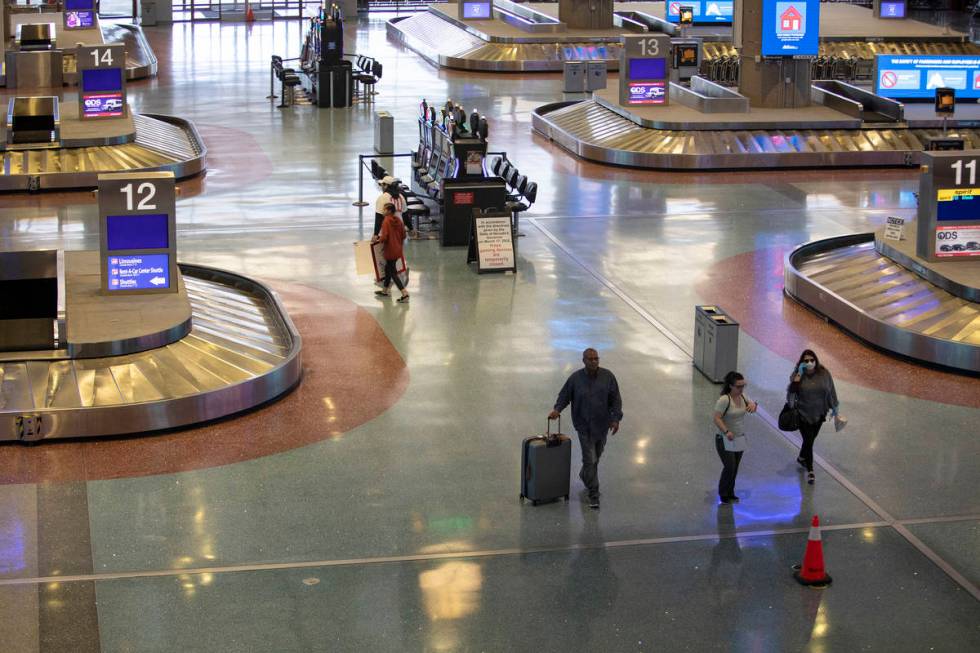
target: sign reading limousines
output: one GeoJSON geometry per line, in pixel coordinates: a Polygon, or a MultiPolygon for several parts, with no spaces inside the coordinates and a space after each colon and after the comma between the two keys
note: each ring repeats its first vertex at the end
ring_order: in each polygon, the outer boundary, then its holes
{"type": "Polygon", "coordinates": [[[516,259],[512,217],[509,213],[489,211],[485,213],[475,209],[468,262],[476,261],[479,273],[512,271],[516,273],[516,259]]]}
{"type": "Polygon", "coordinates": [[[175,228],[175,180],[172,172],[145,173],[99,174],[98,204],[100,210],[102,291],[108,294],[137,294],[178,292],[177,282],[175,228]]]}
{"type": "Polygon", "coordinates": [[[902,55],[877,55],[875,59],[874,92],[879,95],[894,99],[911,99],[934,100],[935,88],[954,88],[957,99],[980,99],[980,56],[957,56],[935,55],[908,56],[902,55]]]}

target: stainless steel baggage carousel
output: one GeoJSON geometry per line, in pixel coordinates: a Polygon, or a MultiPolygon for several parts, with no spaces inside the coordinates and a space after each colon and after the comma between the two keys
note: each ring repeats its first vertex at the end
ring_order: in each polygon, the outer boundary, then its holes
{"type": "Polygon", "coordinates": [[[979,292],[974,288],[953,294],[879,252],[875,244],[875,233],[866,233],[822,240],[802,245],[787,255],[784,266],[784,292],[864,341],[887,351],[916,360],[980,376],[980,304],[967,298],[979,292]]]}
{"type": "Polygon", "coordinates": [[[189,334],[170,345],[134,354],[101,358],[69,359],[64,352],[4,353],[0,359],[0,439],[29,441],[143,433],[179,427],[227,416],[268,402],[293,388],[301,380],[301,338],[275,294],[261,283],[233,273],[199,266],[180,264],[192,308],[192,328],[189,334]]]}
{"type": "MultiPolygon", "coordinates": [[[[941,136],[940,129],[911,129],[896,125],[855,129],[809,129],[671,130],[645,128],[594,100],[548,104],[535,109],[532,116],[532,129],[578,156],[601,163],[642,168],[688,170],[782,168],[799,167],[906,166],[917,164],[917,154],[924,150],[927,139],[941,136]]],[[[955,133],[965,139],[967,150],[980,146],[980,130],[960,128],[955,133]]]]}
{"type": "Polygon", "coordinates": [[[191,122],[177,117],[151,114],[138,114],[133,116],[136,128],[135,140],[121,144],[3,151],[0,173],[0,191],[13,191],[82,188],[95,188],[98,174],[110,172],[171,171],[179,179],[193,176],[205,170],[207,150],[203,140],[191,122]]]}

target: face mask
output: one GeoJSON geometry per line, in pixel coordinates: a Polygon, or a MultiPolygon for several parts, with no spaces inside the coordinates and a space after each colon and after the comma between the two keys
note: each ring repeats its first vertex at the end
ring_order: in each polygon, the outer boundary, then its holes
{"type": "Polygon", "coordinates": [[[810,371],[814,370],[816,366],[815,362],[804,363],[805,368],[810,371]]]}

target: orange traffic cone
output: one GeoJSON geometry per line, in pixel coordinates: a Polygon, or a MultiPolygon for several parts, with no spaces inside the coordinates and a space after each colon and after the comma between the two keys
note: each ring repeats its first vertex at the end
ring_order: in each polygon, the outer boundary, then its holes
{"type": "Polygon", "coordinates": [[[250,3],[246,3],[245,20],[248,24],[255,21],[255,15],[250,3]]]}
{"type": "Polygon", "coordinates": [[[832,579],[826,572],[824,564],[822,544],[818,516],[814,515],[812,522],[802,565],[794,567],[794,577],[800,583],[807,586],[824,587],[832,583],[832,579]]]}

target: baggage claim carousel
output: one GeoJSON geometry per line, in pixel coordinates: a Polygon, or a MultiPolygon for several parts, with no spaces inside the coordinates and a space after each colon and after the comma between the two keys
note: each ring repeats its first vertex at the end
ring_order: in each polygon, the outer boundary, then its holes
{"type": "Polygon", "coordinates": [[[0,440],[26,441],[143,433],[179,427],[227,416],[265,403],[291,390],[301,378],[301,337],[273,292],[255,280],[211,268],[181,264],[180,295],[153,295],[127,310],[135,311],[107,328],[102,317],[96,332],[99,337],[116,328],[118,340],[78,343],[91,323],[108,309],[117,317],[121,307],[100,305],[97,292],[78,291],[78,284],[98,283],[98,253],[66,253],[75,260],[72,267],[84,270],[71,295],[89,297],[84,306],[68,307],[67,342],[54,350],[0,353],[0,440]],[[152,311],[155,328],[132,338],[129,325],[148,321],[134,316],[141,311],[152,311]]]}

